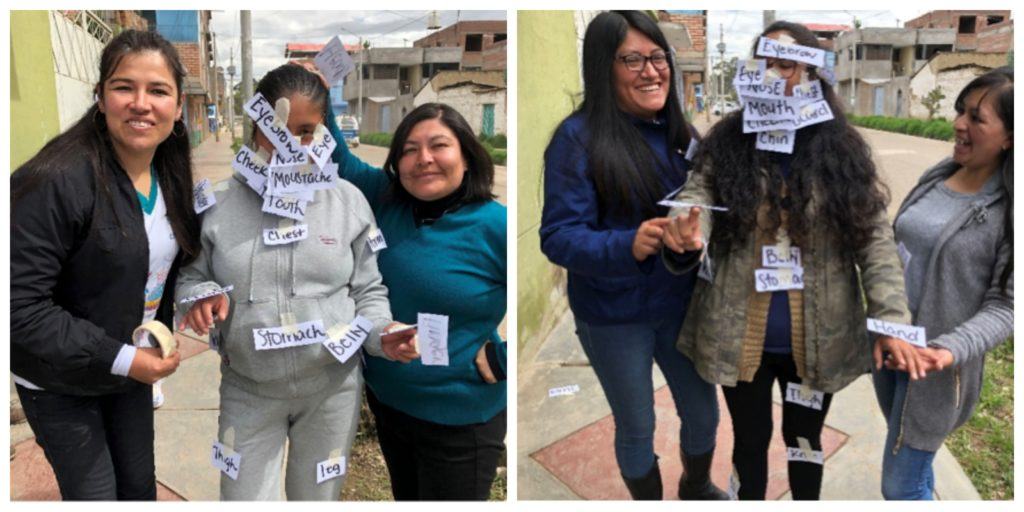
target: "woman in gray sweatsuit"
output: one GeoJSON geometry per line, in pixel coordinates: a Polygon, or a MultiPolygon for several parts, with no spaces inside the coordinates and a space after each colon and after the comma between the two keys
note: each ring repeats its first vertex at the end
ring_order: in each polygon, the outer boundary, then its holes
{"type": "Polygon", "coordinates": [[[953,155],[927,171],[900,207],[895,223],[895,234],[904,263],[908,301],[916,325],[925,327],[929,348],[919,350],[931,372],[915,381],[888,360],[884,364],[876,354],[875,389],[889,427],[883,458],[882,493],[886,499],[932,499],[934,487],[933,458],[947,436],[970,418],[980,396],[985,354],[1007,339],[1013,328],[1013,138],[1013,77],[1011,68],[996,69],[970,82],[956,99],[955,142],[953,155]]]}
{"type": "MultiPolygon", "coordinates": [[[[382,348],[380,331],[391,322],[387,292],[377,268],[376,257],[368,242],[377,227],[364,195],[349,183],[339,179],[333,188],[316,190],[300,221],[263,211],[266,190],[237,173],[215,192],[216,201],[203,220],[200,256],[180,274],[176,300],[208,294],[231,284],[230,305],[225,293],[198,302],[183,322],[202,334],[217,320],[210,339],[222,358],[218,439],[226,452],[241,455],[237,475],[221,474],[221,498],[225,500],[275,500],[281,498],[282,461],[288,440],[285,491],[289,500],[337,500],[343,486],[345,461],[356,434],[363,385],[357,341],[351,337],[361,330],[352,322],[358,315],[370,321],[362,347],[375,356],[403,359],[382,348]],[[333,355],[348,351],[350,356],[343,364],[333,355]],[[296,241],[281,244],[287,231],[296,241]],[[333,338],[334,351],[321,343],[333,338]]],[[[327,91],[318,77],[299,66],[287,65],[272,70],[260,82],[256,90],[287,119],[288,129],[305,144],[312,143],[327,107],[327,91]]],[[[274,148],[257,128],[255,144],[266,151],[274,148]]]]}

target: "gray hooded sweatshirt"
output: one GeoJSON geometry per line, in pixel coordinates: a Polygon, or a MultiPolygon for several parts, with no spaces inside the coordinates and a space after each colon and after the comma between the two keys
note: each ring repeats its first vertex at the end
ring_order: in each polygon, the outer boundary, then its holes
{"type": "MultiPolygon", "coordinates": [[[[978,401],[981,389],[985,354],[1007,339],[1013,329],[1013,277],[1011,272],[1005,292],[1000,285],[1001,274],[1012,258],[1012,241],[1004,235],[1005,210],[1012,207],[1012,199],[1001,187],[991,193],[980,195],[970,208],[952,219],[941,232],[930,255],[920,292],[920,304],[915,314],[914,324],[925,327],[929,346],[948,349],[954,356],[955,366],[909,383],[896,448],[903,443],[919,450],[938,451],[948,434],[969,420],[978,401]]],[[[900,207],[897,218],[934,187],[955,172],[959,166],[949,158],[927,171],[900,207]]],[[[1001,170],[1003,182],[1012,190],[1012,164],[1008,164],[1001,170]]]]}
{"type": "Polygon", "coordinates": [[[295,223],[308,225],[308,236],[301,241],[279,245],[265,245],[263,229],[278,228],[284,217],[262,212],[263,198],[236,176],[228,180],[227,189],[216,190],[216,204],[204,214],[201,236],[202,252],[196,260],[182,270],[175,290],[180,313],[188,308],[179,301],[231,284],[229,317],[210,333],[222,357],[222,377],[260,396],[287,398],[315,394],[351,371],[359,371],[360,357],[354,356],[342,364],[320,343],[258,351],[259,340],[253,330],[321,320],[324,330],[348,324],[359,314],[375,325],[362,346],[373,355],[381,357],[380,330],[391,321],[387,291],[366,238],[376,223],[365,197],[349,182],[340,179],[334,189],[316,191],[313,201],[308,204],[304,220],[295,223]]]}

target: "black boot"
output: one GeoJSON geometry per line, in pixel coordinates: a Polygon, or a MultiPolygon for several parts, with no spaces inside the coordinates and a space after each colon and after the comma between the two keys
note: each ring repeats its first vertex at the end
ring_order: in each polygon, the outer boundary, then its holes
{"type": "Polygon", "coordinates": [[[713,450],[705,454],[696,456],[689,456],[680,450],[684,471],[679,483],[678,497],[682,500],[729,500],[728,494],[715,486],[710,480],[710,471],[713,455],[713,450]]]}
{"type": "Polygon", "coordinates": [[[623,476],[623,479],[630,494],[633,500],[644,500],[648,501],[657,500],[662,500],[663,496],[661,475],[657,459],[655,459],[654,463],[646,475],[640,478],[633,479],[623,476]]]}

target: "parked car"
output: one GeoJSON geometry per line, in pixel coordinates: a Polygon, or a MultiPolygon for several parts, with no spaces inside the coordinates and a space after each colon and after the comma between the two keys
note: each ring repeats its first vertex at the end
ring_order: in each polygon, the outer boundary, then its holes
{"type": "Polygon", "coordinates": [[[712,114],[717,115],[724,115],[739,109],[739,105],[733,101],[726,100],[726,101],[719,102],[715,103],[712,109],[712,114]]]}
{"type": "Polygon", "coordinates": [[[339,127],[346,143],[352,147],[358,147],[360,142],[359,139],[359,124],[356,118],[350,115],[341,115],[336,118],[339,127]]]}

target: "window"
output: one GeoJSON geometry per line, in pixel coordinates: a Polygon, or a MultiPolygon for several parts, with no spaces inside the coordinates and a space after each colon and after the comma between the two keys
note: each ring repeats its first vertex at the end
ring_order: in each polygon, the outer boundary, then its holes
{"type": "Polygon", "coordinates": [[[399,65],[373,65],[373,79],[397,79],[399,74],[399,65]]]}
{"type": "MultiPolygon", "coordinates": [[[[501,41],[505,41],[507,38],[507,34],[503,33],[495,33],[493,41],[496,43],[501,41]]],[[[998,20],[1002,22],[1002,19],[998,20]]]]}
{"type": "Polygon", "coordinates": [[[952,45],[916,45],[915,50],[915,60],[930,60],[936,53],[943,52],[952,52],[952,45]]]}
{"type": "Polygon", "coordinates": [[[478,52],[482,50],[483,36],[482,34],[467,34],[465,40],[465,52],[478,52]]]}
{"type": "Polygon", "coordinates": [[[1005,20],[1003,16],[988,16],[987,19],[987,25],[991,25],[999,23],[1005,20]]]}
{"type": "Polygon", "coordinates": [[[862,56],[860,51],[858,57],[866,60],[884,60],[888,61],[892,59],[892,49],[891,45],[886,45],[868,44],[861,47],[865,49],[862,56]]]}
{"type": "Polygon", "coordinates": [[[975,33],[976,17],[974,16],[961,16],[959,19],[958,33],[963,34],[970,34],[975,33]]]}

